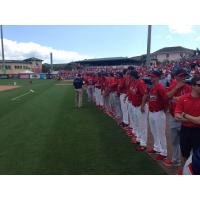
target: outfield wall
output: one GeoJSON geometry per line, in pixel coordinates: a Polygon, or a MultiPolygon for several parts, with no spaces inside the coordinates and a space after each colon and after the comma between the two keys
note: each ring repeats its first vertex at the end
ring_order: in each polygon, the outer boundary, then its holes
{"type": "Polygon", "coordinates": [[[0,74],[0,79],[40,79],[44,80],[48,79],[52,79],[56,78],[56,75],[52,74],[41,73],[39,74],[0,74]]]}

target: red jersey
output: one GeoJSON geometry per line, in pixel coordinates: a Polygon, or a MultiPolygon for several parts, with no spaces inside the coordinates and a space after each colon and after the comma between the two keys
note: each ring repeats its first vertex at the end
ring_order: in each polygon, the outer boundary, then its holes
{"type": "Polygon", "coordinates": [[[91,76],[87,76],[86,80],[86,84],[89,85],[93,85],[93,77],[91,76]]]}
{"type": "Polygon", "coordinates": [[[109,77],[105,77],[104,89],[107,90],[108,90],[109,86],[109,77]]]}
{"type": "Polygon", "coordinates": [[[95,85],[96,88],[101,89],[101,77],[96,77],[95,80],[96,80],[95,85]]]}
{"type": "Polygon", "coordinates": [[[101,79],[100,83],[101,85],[101,90],[105,90],[106,84],[106,77],[103,76],[101,79]]]}
{"type": "Polygon", "coordinates": [[[127,96],[129,101],[131,101],[131,94],[132,96],[130,89],[130,87],[132,80],[130,77],[126,77],[125,80],[125,88],[127,96]]]}
{"type": "Polygon", "coordinates": [[[121,78],[118,80],[117,91],[119,94],[126,93],[126,87],[125,82],[125,78],[121,78]]]}
{"type": "Polygon", "coordinates": [[[146,85],[143,80],[133,80],[130,85],[131,101],[133,105],[137,107],[141,105],[142,104],[142,100],[143,96],[147,93],[147,89],[146,85]]]}
{"type": "Polygon", "coordinates": [[[105,77],[105,82],[103,84],[103,88],[105,92],[104,94],[107,96],[110,92],[110,87],[112,80],[111,82],[111,78],[115,78],[113,77],[105,77]]]}
{"type": "Polygon", "coordinates": [[[117,87],[119,80],[120,79],[113,77],[115,78],[111,79],[111,85],[110,86],[112,91],[116,92],[117,91],[117,87]]]}
{"type": "MultiPolygon", "coordinates": [[[[175,94],[174,97],[179,97],[184,95],[188,93],[191,93],[192,89],[190,85],[186,84],[178,90],[175,94]]],[[[173,117],[174,115],[174,113],[176,105],[177,100],[176,100],[172,98],[169,103],[169,110],[172,115],[173,117]]],[[[170,85],[169,89],[168,87],[168,92],[172,90],[176,87],[177,83],[176,81],[173,81],[170,85]]]]}
{"type": "Polygon", "coordinates": [[[98,77],[96,76],[94,76],[93,79],[93,84],[95,85],[98,81],[98,77]]]}
{"type": "Polygon", "coordinates": [[[156,112],[166,109],[168,105],[168,101],[167,92],[163,85],[160,83],[157,84],[151,87],[149,94],[150,92],[149,104],[149,108],[150,112],[156,112]]]}
{"type": "Polygon", "coordinates": [[[125,81],[125,90],[127,94],[130,86],[131,80],[131,78],[127,76],[128,77],[124,77],[125,81]]]}
{"type": "MultiPolygon", "coordinates": [[[[193,97],[192,98],[191,93],[180,97],[177,102],[176,105],[175,109],[175,113],[182,114],[183,112],[192,116],[196,117],[200,116],[200,97],[193,97]]],[[[200,127],[200,125],[195,124],[188,122],[182,122],[182,125],[188,127],[200,127]]]]}

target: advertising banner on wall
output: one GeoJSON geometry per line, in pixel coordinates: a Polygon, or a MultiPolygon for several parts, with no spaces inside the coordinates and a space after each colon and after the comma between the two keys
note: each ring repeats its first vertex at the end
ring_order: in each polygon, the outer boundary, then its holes
{"type": "Polygon", "coordinates": [[[30,74],[19,74],[19,78],[22,79],[29,79],[30,78],[30,74]]]}
{"type": "Polygon", "coordinates": [[[7,79],[8,77],[8,75],[4,74],[0,74],[0,79],[7,79]]]}
{"type": "Polygon", "coordinates": [[[8,74],[8,78],[10,79],[14,79],[19,78],[19,75],[17,74],[8,74]]]}
{"type": "Polygon", "coordinates": [[[40,79],[46,80],[47,79],[46,74],[47,73],[40,73],[40,79]]]}
{"type": "Polygon", "coordinates": [[[30,74],[30,79],[40,79],[40,75],[38,74],[30,74]]]}
{"type": "Polygon", "coordinates": [[[53,75],[48,73],[47,76],[46,74],[47,79],[52,79],[53,77],[53,75]]]}

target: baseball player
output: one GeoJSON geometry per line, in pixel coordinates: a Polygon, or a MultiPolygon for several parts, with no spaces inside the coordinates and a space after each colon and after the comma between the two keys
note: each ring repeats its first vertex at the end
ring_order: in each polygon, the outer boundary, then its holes
{"type": "Polygon", "coordinates": [[[189,86],[186,82],[185,84],[185,80],[187,76],[187,71],[182,68],[181,68],[174,70],[173,74],[175,78],[175,81],[172,82],[168,90],[168,92],[167,94],[170,100],[169,104],[170,118],[170,124],[169,122],[170,128],[171,137],[172,153],[172,158],[170,159],[165,159],[163,163],[166,166],[171,166],[171,165],[175,166],[179,166],[181,165],[181,161],[180,142],[180,133],[181,123],[175,119],[174,114],[176,103],[179,97],[185,94],[190,93],[191,93],[191,86],[189,86]]]}
{"type": "Polygon", "coordinates": [[[147,89],[146,85],[143,80],[139,79],[139,75],[137,71],[136,70],[132,70],[131,73],[132,81],[130,85],[131,98],[132,108],[133,109],[131,115],[133,122],[133,128],[132,133],[136,136],[132,139],[132,143],[140,142],[140,146],[135,149],[138,151],[143,151],[146,149],[147,141],[147,119],[148,111],[146,103],[147,97],[147,89]]]}
{"type": "Polygon", "coordinates": [[[152,86],[149,93],[150,97],[149,98],[149,123],[151,132],[153,136],[154,143],[153,147],[154,148],[147,151],[149,153],[158,153],[156,160],[162,160],[166,158],[167,154],[166,130],[166,117],[165,113],[167,108],[168,103],[168,99],[167,95],[166,90],[163,85],[159,82],[162,72],[158,70],[153,70],[150,75],[152,84],[152,86]]]}
{"type": "Polygon", "coordinates": [[[199,121],[200,115],[200,76],[195,76],[191,81],[192,88],[192,92],[188,94],[186,94],[180,97],[177,102],[175,109],[175,118],[179,121],[181,121],[180,142],[181,151],[182,157],[182,166],[183,166],[190,155],[191,151],[196,151],[199,147],[200,149],[200,119],[199,121]]]}
{"type": "Polygon", "coordinates": [[[120,105],[122,113],[122,121],[121,126],[125,128],[126,127],[127,127],[129,123],[128,116],[128,111],[127,104],[124,100],[126,95],[127,89],[125,81],[126,81],[125,77],[127,70],[125,70],[127,69],[123,70],[122,76],[119,80],[117,88],[118,93],[120,96],[120,105]]]}

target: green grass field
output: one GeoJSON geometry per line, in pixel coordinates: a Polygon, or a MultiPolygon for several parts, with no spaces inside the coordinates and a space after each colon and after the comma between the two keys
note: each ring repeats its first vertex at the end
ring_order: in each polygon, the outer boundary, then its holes
{"type": "Polygon", "coordinates": [[[0,85],[13,83],[15,81],[22,87],[14,90],[0,92],[0,174],[47,174],[88,175],[92,174],[97,175],[112,175],[153,174],[165,174],[158,164],[145,153],[139,153],[135,151],[135,146],[130,144],[130,140],[117,125],[114,120],[104,114],[92,104],[87,102],[85,95],[82,109],[78,110],[74,105],[74,96],[73,87],[68,85],[58,86],[54,80],[34,80],[31,86],[27,80],[0,80],[0,85]],[[14,101],[11,99],[25,93],[31,89],[36,91],[14,101]]]}

